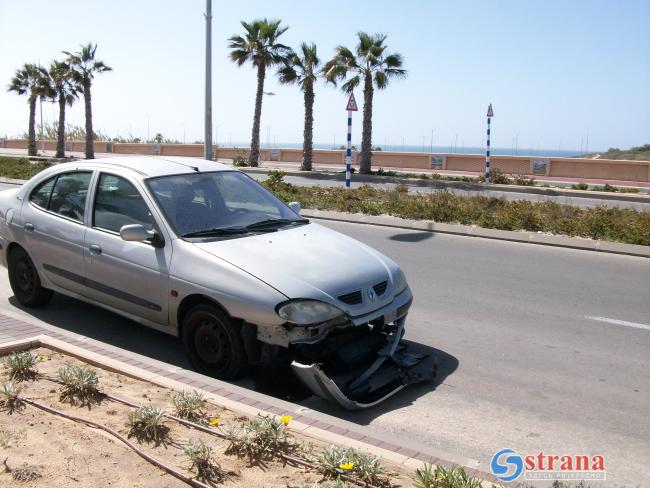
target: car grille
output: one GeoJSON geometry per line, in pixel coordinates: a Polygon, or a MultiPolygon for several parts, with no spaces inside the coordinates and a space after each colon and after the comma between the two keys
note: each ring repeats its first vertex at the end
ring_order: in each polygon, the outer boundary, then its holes
{"type": "Polygon", "coordinates": [[[373,286],[375,293],[379,296],[383,295],[386,291],[388,282],[387,281],[383,281],[383,282],[377,284],[373,286]]]}
{"type": "MultiPolygon", "coordinates": [[[[352,305],[356,305],[362,303],[362,290],[358,290],[336,297],[341,301],[347,304],[352,305]]],[[[381,296],[386,292],[388,283],[387,281],[383,281],[374,285],[373,288],[377,296],[381,296]]]]}
{"type": "Polygon", "coordinates": [[[338,296],[338,299],[343,302],[347,304],[352,305],[358,304],[362,302],[362,299],[361,290],[358,290],[344,295],[338,296]]]}

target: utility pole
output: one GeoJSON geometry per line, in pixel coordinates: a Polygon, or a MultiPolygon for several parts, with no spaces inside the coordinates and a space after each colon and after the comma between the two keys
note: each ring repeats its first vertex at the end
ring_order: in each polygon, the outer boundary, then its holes
{"type": "Polygon", "coordinates": [[[45,144],[44,133],[43,112],[43,105],[42,107],[43,100],[43,96],[40,96],[40,124],[41,146],[41,150],[44,155],[45,153],[45,144]]]}
{"type": "Polygon", "coordinates": [[[434,129],[431,129],[430,146],[430,153],[434,152],[433,151],[433,145],[434,129]]]}
{"type": "Polygon", "coordinates": [[[204,150],[204,158],[211,161],[213,156],[212,143],[212,102],[211,79],[212,70],[211,65],[211,25],[212,17],[211,0],[206,0],[206,12],[204,15],[205,19],[206,47],[205,72],[205,105],[204,150]]]}

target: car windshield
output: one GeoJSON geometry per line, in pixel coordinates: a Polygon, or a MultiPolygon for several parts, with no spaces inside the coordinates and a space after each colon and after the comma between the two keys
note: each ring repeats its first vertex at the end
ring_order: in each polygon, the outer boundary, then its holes
{"type": "Polygon", "coordinates": [[[263,232],[272,231],[284,226],[309,222],[300,217],[275,196],[249,177],[237,171],[216,172],[187,174],[152,178],[147,180],[147,185],[175,232],[182,237],[234,236],[254,232],[263,232]]]}

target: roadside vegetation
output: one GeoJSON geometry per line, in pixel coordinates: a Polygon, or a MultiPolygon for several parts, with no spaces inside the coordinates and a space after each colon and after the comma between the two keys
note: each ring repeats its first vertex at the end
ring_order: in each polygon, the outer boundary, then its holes
{"type": "Polygon", "coordinates": [[[469,225],[505,230],[542,232],[643,245],[650,245],[650,212],[640,212],[632,209],[599,207],[586,209],[549,202],[511,201],[494,197],[474,196],[468,197],[455,195],[447,191],[442,191],[428,194],[408,193],[408,187],[402,185],[391,191],[365,186],[355,189],[295,186],[284,181],[282,171],[271,172],[263,184],[285,202],[298,201],[304,208],[376,215],[386,214],[402,218],[469,225]]]}
{"type": "Polygon", "coordinates": [[[625,160],[633,160],[650,161],[650,144],[644,144],[644,145],[622,150],[618,148],[609,148],[606,152],[598,153],[591,153],[579,156],[577,157],[586,158],[604,159],[625,160]]]}
{"type": "Polygon", "coordinates": [[[15,179],[28,179],[32,177],[50,166],[50,164],[45,162],[31,162],[26,158],[22,158],[4,157],[0,156],[0,177],[15,179]]]}

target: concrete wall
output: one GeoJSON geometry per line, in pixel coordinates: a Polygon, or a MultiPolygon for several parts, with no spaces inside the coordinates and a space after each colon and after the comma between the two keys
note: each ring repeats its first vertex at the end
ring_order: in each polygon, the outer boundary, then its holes
{"type": "MultiPolygon", "coordinates": [[[[497,156],[492,156],[492,166],[507,174],[524,175],[536,174],[533,168],[535,160],[542,160],[546,163],[542,169],[545,176],[584,179],[594,179],[650,182],[650,162],[642,161],[602,160],[529,156],[497,156]]],[[[441,170],[481,173],[485,170],[485,155],[459,154],[440,154],[375,151],[373,155],[373,168],[432,169],[431,160],[434,156],[440,158],[442,165],[441,170]]],[[[94,148],[96,153],[109,152],[121,154],[137,154],[171,156],[203,157],[203,146],[199,144],[130,144],[95,141],[94,148]]],[[[263,161],[301,162],[302,158],[302,149],[261,149],[260,156],[263,161]]],[[[313,162],[320,164],[344,164],[344,150],[313,150],[313,162]]],[[[238,155],[248,157],[248,148],[239,148],[215,147],[213,154],[215,158],[231,159],[238,155]]],[[[0,147],[22,149],[27,148],[27,139],[0,139],[0,147]]],[[[85,146],[83,141],[66,141],[66,151],[84,152],[85,146]]],[[[56,141],[45,141],[45,149],[52,150],[56,149],[56,141]]],[[[359,151],[353,151],[353,164],[359,165],[359,151]]]]}

